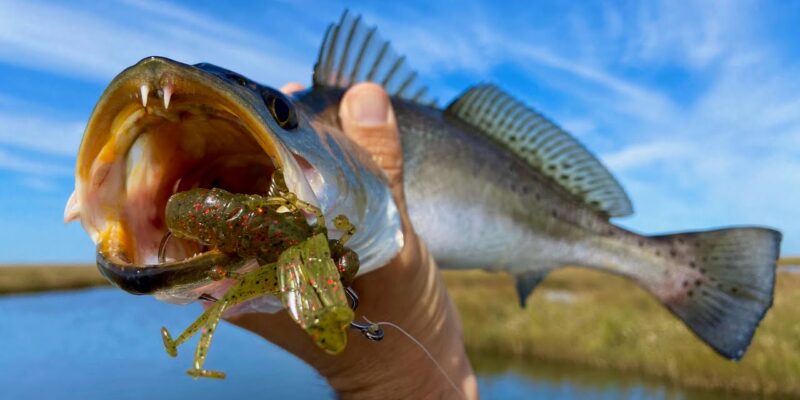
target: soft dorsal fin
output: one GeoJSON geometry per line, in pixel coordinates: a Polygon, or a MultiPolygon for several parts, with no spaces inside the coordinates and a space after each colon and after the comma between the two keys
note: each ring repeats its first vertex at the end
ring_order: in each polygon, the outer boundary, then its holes
{"type": "Polygon", "coordinates": [[[391,47],[389,42],[381,39],[375,27],[370,28],[366,27],[360,16],[353,17],[345,10],[339,22],[328,27],[314,69],[313,82],[315,86],[346,88],[356,83],[366,81],[375,82],[384,86],[390,95],[424,104],[436,104],[428,96],[427,88],[417,81],[418,74],[409,68],[404,57],[396,54],[391,47]]]}
{"type": "Polygon", "coordinates": [[[624,190],[602,163],[571,135],[533,109],[525,105],[491,84],[482,84],[468,90],[449,105],[444,113],[465,122],[501,143],[564,188],[581,199],[590,207],[598,212],[611,217],[620,217],[630,215],[633,211],[631,203],[624,190]]]}

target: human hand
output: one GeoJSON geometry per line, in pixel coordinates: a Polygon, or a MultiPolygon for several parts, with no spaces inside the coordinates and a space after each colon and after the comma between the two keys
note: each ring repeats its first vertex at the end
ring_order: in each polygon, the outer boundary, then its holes
{"type": "MultiPolygon", "coordinates": [[[[403,157],[394,114],[386,92],[377,84],[363,83],[354,86],[345,93],[340,106],[340,116],[345,134],[368,153],[386,174],[401,216],[405,238],[403,249],[388,265],[359,277],[353,285],[359,295],[360,305],[356,313],[356,321],[363,322],[362,316],[378,321],[387,321],[397,324],[420,342],[444,370],[446,377],[418,346],[398,331],[385,326],[385,338],[379,342],[368,340],[358,331],[350,330],[347,348],[340,355],[329,355],[320,350],[285,312],[274,314],[244,314],[229,318],[230,322],[252,331],[303,359],[325,377],[341,398],[359,399],[426,398],[478,398],[477,382],[464,349],[460,320],[432,258],[414,231],[407,215],[403,187],[403,157]],[[459,391],[452,387],[447,377],[455,383],[459,391]]],[[[292,83],[281,88],[285,92],[301,91],[302,85],[292,83]]]]}

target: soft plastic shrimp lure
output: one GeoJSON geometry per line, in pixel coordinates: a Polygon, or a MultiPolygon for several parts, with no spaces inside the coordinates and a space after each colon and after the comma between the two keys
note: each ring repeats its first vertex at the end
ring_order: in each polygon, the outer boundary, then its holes
{"type": "Polygon", "coordinates": [[[201,298],[215,302],[179,336],[174,340],[166,328],[162,328],[162,336],[167,353],[173,357],[177,355],[177,347],[198,332],[203,331],[195,353],[194,364],[187,372],[194,377],[225,378],[225,373],[203,369],[209,346],[216,327],[225,310],[234,305],[269,294],[280,297],[289,314],[310,336],[319,347],[330,354],[337,354],[345,348],[347,339],[346,327],[352,326],[371,339],[379,341],[383,333],[374,327],[353,323],[354,310],[358,303],[357,296],[348,287],[358,270],[359,264],[357,255],[343,245],[356,229],[342,214],[333,219],[334,227],[345,233],[337,240],[328,240],[324,217],[319,209],[299,199],[283,186],[281,173],[275,172],[275,180],[268,196],[232,194],[221,189],[195,189],[173,195],[167,203],[166,220],[169,233],[162,242],[160,257],[163,262],[169,236],[196,241],[227,254],[235,254],[241,259],[256,259],[260,266],[254,270],[242,273],[231,271],[242,263],[234,257],[229,265],[217,265],[209,269],[210,278],[217,280],[229,278],[237,281],[219,300],[205,294],[201,298]],[[307,222],[306,213],[315,215],[317,221],[312,225],[307,222]]]}

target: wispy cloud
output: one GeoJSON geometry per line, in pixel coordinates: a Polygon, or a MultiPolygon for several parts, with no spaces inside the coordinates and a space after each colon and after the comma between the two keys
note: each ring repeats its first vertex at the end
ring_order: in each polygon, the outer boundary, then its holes
{"type": "Polygon", "coordinates": [[[272,37],[262,37],[215,21],[211,18],[173,5],[136,2],[105,7],[109,3],[92,3],[94,10],[80,10],[65,6],[32,2],[0,2],[0,59],[16,64],[58,73],[79,76],[93,80],[106,81],[124,68],[148,55],[160,55],[194,63],[204,61],[220,63],[257,78],[268,78],[268,82],[281,82],[307,79],[311,66],[297,62],[297,57],[292,57],[296,50],[272,37]],[[36,18],[26,18],[20,16],[36,16],[36,18]]]}
{"type": "Polygon", "coordinates": [[[705,68],[725,58],[730,51],[740,51],[742,45],[749,46],[750,33],[753,24],[743,22],[752,17],[751,12],[756,4],[746,2],[720,1],[716,2],[694,1],[681,2],[662,1],[656,2],[637,3],[630,30],[626,35],[627,55],[631,61],[639,62],[676,64],[696,69],[705,68]]]}
{"type": "Polygon", "coordinates": [[[0,169],[16,172],[29,175],[62,176],[68,176],[72,174],[72,170],[70,167],[53,164],[47,161],[40,161],[34,160],[29,157],[20,157],[0,148],[0,169]]]}
{"type": "Polygon", "coordinates": [[[75,121],[56,121],[43,116],[35,115],[20,116],[7,114],[0,112],[0,144],[4,144],[53,155],[73,158],[77,153],[85,124],[85,122],[75,121]]]}
{"type": "Polygon", "coordinates": [[[639,143],[627,146],[617,152],[605,155],[603,159],[608,167],[615,171],[619,172],[639,168],[661,162],[675,162],[695,156],[695,147],[693,144],[672,142],[654,142],[650,143],[639,143]]]}
{"type": "Polygon", "coordinates": [[[24,176],[19,179],[19,183],[23,186],[38,192],[50,193],[54,193],[58,191],[60,187],[57,182],[53,179],[48,177],[36,176],[24,176]]]}

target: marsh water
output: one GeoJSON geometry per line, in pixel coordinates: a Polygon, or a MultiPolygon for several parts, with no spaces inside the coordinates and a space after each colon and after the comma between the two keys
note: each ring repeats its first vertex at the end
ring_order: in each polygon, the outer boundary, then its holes
{"type": "MultiPolygon", "coordinates": [[[[75,399],[192,399],[331,398],[335,396],[324,380],[305,364],[287,353],[249,333],[222,323],[215,336],[207,366],[228,372],[228,377],[225,381],[193,380],[184,373],[191,363],[194,341],[182,348],[177,359],[169,358],[162,348],[159,330],[163,324],[175,332],[189,325],[201,311],[199,305],[173,306],[160,303],[151,298],[130,296],[114,289],[103,288],[82,291],[0,297],[0,398],[75,399]]],[[[606,371],[539,361],[524,362],[473,355],[473,363],[479,375],[480,389],[483,399],[731,399],[731,394],[681,389],[660,382],[606,371]]]]}

